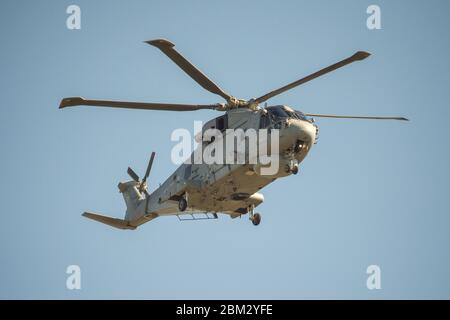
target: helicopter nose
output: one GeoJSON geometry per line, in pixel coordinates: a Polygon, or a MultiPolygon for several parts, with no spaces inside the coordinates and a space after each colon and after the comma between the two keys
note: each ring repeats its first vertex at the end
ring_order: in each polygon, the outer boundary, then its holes
{"type": "Polygon", "coordinates": [[[291,125],[295,131],[295,134],[297,139],[302,141],[310,146],[311,145],[315,142],[316,136],[316,132],[317,132],[316,128],[311,122],[303,120],[295,120],[291,125]]]}
{"type": "Polygon", "coordinates": [[[280,135],[280,149],[290,149],[294,145],[300,142],[305,147],[305,150],[309,150],[315,142],[317,129],[314,124],[310,122],[305,120],[295,119],[289,119],[287,122],[285,127],[281,130],[280,135]]]}

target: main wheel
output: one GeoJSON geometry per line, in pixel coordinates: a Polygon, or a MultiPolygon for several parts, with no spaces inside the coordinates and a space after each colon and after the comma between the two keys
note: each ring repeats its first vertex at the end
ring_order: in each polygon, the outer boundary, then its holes
{"type": "Polygon", "coordinates": [[[298,172],[299,170],[299,169],[298,165],[294,165],[291,171],[295,176],[298,172]]]}
{"type": "Polygon", "coordinates": [[[185,198],[181,198],[179,201],[179,209],[180,211],[184,211],[186,210],[188,205],[186,200],[185,198]]]}
{"type": "Polygon", "coordinates": [[[253,216],[252,220],[251,220],[253,224],[254,225],[256,226],[260,224],[261,220],[261,215],[259,213],[255,213],[253,216]]]}

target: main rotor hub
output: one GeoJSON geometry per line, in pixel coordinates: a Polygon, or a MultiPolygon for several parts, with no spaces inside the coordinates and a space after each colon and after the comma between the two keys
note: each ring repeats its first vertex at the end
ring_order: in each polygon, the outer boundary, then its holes
{"type": "Polygon", "coordinates": [[[232,96],[228,99],[227,104],[223,105],[223,110],[228,110],[238,108],[247,108],[253,110],[257,110],[259,105],[254,99],[246,100],[236,98],[232,96]]]}

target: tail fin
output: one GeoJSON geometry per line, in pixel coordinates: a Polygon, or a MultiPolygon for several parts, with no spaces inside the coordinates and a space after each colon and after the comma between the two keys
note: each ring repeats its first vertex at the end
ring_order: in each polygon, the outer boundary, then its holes
{"type": "MultiPolygon", "coordinates": [[[[121,181],[118,185],[119,190],[123,195],[127,208],[124,219],[119,219],[88,212],[83,213],[83,216],[102,223],[121,229],[136,229],[136,223],[138,220],[143,218],[146,213],[147,208],[140,207],[148,198],[149,194],[148,194],[146,182],[150,172],[155,155],[155,152],[152,152],[144,178],[140,181],[139,176],[129,167],[127,171],[130,177],[134,180],[122,183],[121,181]],[[133,225],[129,224],[134,221],[133,225]]],[[[82,98],[71,98],[64,102],[68,105],[61,104],[61,107],[69,106],[73,101],[68,100],[77,100],[82,98]]],[[[156,217],[156,215],[150,216],[150,220],[156,217]]],[[[147,216],[147,221],[149,220],[147,216]]]]}
{"type": "Polygon", "coordinates": [[[85,212],[81,215],[88,218],[108,225],[116,228],[123,229],[128,229],[133,230],[137,227],[129,225],[129,221],[124,220],[105,216],[93,213],[87,212],[85,212]]]}
{"type": "Polygon", "coordinates": [[[121,181],[118,185],[119,190],[123,195],[127,208],[125,218],[125,220],[130,221],[134,220],[140,217],[137,211],[138,205],[144,200],[143,195],[139,191],[140,183],[135,181],[130,181],[122,183],[121,181]]]}

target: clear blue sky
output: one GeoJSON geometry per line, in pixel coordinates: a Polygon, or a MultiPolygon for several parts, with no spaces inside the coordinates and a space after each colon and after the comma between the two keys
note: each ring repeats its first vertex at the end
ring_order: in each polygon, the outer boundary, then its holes
{"type": "Polygon", "coordinates": [[[450,298],[449,219],[449,92],[450,74],[449,1],[209,1],[5,1],[0,12],[0,86],[1,90],[0,131],[1,151],[0,298],[252,298],[450,298]],[[412,122],[374,122],[325,119],[318,121],[321,137],[296,176],[281,179],[264,189],[265,203],[258,208],[264,219],[259,227],[253,227],[247,219],[234,220],[222,215],[219,220],[181,223],[174,217],[157,219],[132,232],[116,230],[80,217],[86,209],[122,218],[125,207],[116,183],[128,179],[126,168],[130,165],[142,174],[151,151],[157,154],[150,180],[150,190],[177,168],[170,162],[170,133],[177,128],[192,128],[194,120],[207,120],[219,114],[212,111],[177,113],[87,108],[57,110],[61,97],[79,95],[91,98],[183,103],[214,103],[223,101],[202,89],[156,49],[142,41],[162,37],[176,43],[177,48],[227,91],[242,99],[258,96],[362,49],[374,54],[370,58],[337,71],[270,100],[271,104],[286,104],[306,112],[408,116],[412,122]],[[78,264],[82,271],[82,291],[68,291],[65,286],[67,265],[78,264]],[[366,287],[366,267],[374,263],[382,267],[382,290],[369,291],[366,287]],[[71,31],[66,28],[66,7],[77,3],[82,9],[82,30],[71,31]],[[369,31],[366,27],[366,8],[375,2],[382,10],[382,30],[369,31]]]}

